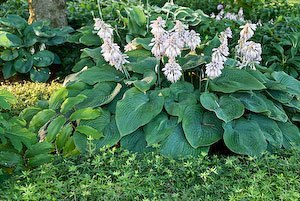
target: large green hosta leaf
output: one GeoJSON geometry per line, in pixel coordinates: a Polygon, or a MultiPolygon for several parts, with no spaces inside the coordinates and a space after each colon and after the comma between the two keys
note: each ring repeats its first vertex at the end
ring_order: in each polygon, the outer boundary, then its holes
{"type": "Polygon", "coordinates": [[[141,153],[152,150],[150,149],[152,148],[147,148],[147,143],[145,139],[145,135],[142,129],[139,129],[137,130],[131,134],[123,137],[121,140],[121,147],[122,147],[131,151],[141,153]]]}
{"type": "Polygon", "coordinates": [[[11,14],[10,14],[5,17],[6,18],[2,17],[0,19],[0,24],[2,24],[6,26],[18,29],[20,31],[26,28],[27,25],[28,27],[28,24],[26,20],[21,17],[17,15],[11,14]]]}
{"type": "Polygon", "coordinates": [[[55,55],[51,52],[47,50],[43,50],[38,52],[33,55],[33,64],[38,67],[45,67],[49,66],[53,63],[55,55]]]}
{"type": "Polygon", "coordinates": [[[264,135],[267,141],[272,145],[279,148],[282,146],[283,140],[283,136],[281,131],[276,122],[276,121],[273,120],[261,115],[251,114],[250,119],[256,121],[264,135]]]}
{"type": "Polygon", "coordinates": [[[86,96],[87,98],[82,102],[78,104],[77,108],[93,107],[97,107],[110,103],[120,91],[122,87],[122,85],[118,83],[112,82],[102,82],[97,84],[91,89],[87,89],[81,92],[81,94],[86,96]]]}
{"type": "Polygon", "coordinates": [[[0,31],[0,48],[1,46],[4,47],[9,48],[14,47],[18,47],[22,46],[23,41],[22,41],[21,37],[20,39],[17,35],[12,34],[8,32],[2,31],[0,31]]]}
{"type": "Polygon", "coordinates": [[[223,131],[222,126],[222,121],[219,120],[213,113],[202,110],[200,105],[193,105],[186,108],[182,122],[183,129],[187,140],[193,148],[197,148],[201,146],[208,146],[216,142],[222,138],[223,131]]]}
{"type": "Polygon", "coordinates": [[[144,76],[142,80],[137,80],[133,82],[133,85],[141,91],[145,92],[151,88],[151,86],[152,86],[156,83],[157,77],[155,72],[149,70],[144,73],[144,76]]]}
{"type": "Polygon", "coordinates": [[[162,113],[157,116],[150,122],[144,127],[144,129],[145,135],[148,146],[150,146],[154,144],[156,144],[166,139],[169,135],[173,133],[174,130],[177,125],[177,122],[175,118],[169,119],[167,114],[166,113],[162,113]]]}
{"type": "Polygon", "coordinates": [[[274,72],[272,73],[272,77],[278,82],[283,85],[287,88],[287,92],[290,92],[288,93],[298,96],[296,97],[300,97],[300,81],[296,79],[291,76],[290,76],[284,72],[280,71],[281,72],[274,72]]]}
{"type": "Polygon", "coordinates": [[[237,99],[233,97],[229,96],[221,96],[220,99],[215,94],[206,92],[206,93],[201,94],[200,99],[202,106],[208,110],[215,112],[218,118],[226,122],[226,123],[231,121],[240,117],[244,114],[244,105],[237,99]]]}
{"type": "Polygon", "coordinates": [[[224,134],[223,138],[226,145],[230,150],[234,152],[239,154],[252,155],[259,155],[266,150],[267,146],[266,138],[265,137],[258,124],[253,120],[247,120],[243,118],[239,118],[241,119],[235,120],[233,121],[223,125],[224,130],[224,134]]]}
{"type": "Polygon", "coordinates": [[[115,120],[115,116],[111,116],[110,118],[110,122],[107,124],[103,130],[104,137],[100,139],[95,141],[94,143],[96,144],[96,148],[100,148],[104,146],[112,146],[116,145],[119,141],[121,137],[116,124],[115,120]]]}
{"type": "Polygon", "coordinates": [[[191,146],[186,139],[183,132],[182,127],[178,124],[173,133],[166,138],[167,139],[163,141],[161,145],[160,150],[162,154],[176,158],[192,156],[196,157],[202,154],[203,153],[207,153],[209,149],[209,147],[200,147],[196,149],[191,146]]]}
{"type": "Polygon", "coordinates": [[[234,93],[230,95],[238,99],[244,104],[245,108],[253,112],[260,113],[269,111],[267,105],[265,96],[259,93],[249,92],[241,92],[237,93],[234,93]]]}
{"type": "Polygon", "coordinates": [[[86,70],[81,74],[80,74],[78,78],[79,80],[91,85],[93,85],[97,83],[98,82],[105,82],[109,81],[120,82],[124,77],[124,75],[119,71],[112,67],[107,65],[104,65],[100,67],[93,67],[86,70]]]}
{"type": "Polygon", "coordinates": [[[146,71],[149,70],[155,70],[155,66],[157,65],[157,59],[154,57],[148,57],[142,60],[139,60],[135,62],[133,62],[126,64],[127,69],[130,71],[131,71],[142,74],[146,71]]]}
{"type": "Polygon", "coordinates": [[[192,84],[187,82],[182,82],[180,81],[171,85],[168,91],[170,93],[166,93],[167,98],[166,98],[164,106],[166,110],[170,115],[179,117],[178,118],[178,122],[181,122],[184,115],[185,108],[190,105],[193,105],[197,103],[198,95],[194,92],[194,88],[192,84]]]}
{"type": "Polygon", "coordinates": [[[18,51],[15,49],[13,50],[8,49],[4,50],[4,51],[0,53],[0,59],[4,60],[5,61],[11,61],[17,58],[19,55],[18,51]]]}
{"type": "Polygon", "coordinates": [[[280,122],[278,122],[278,125],[282,132],[283,136],[283,144],[284,148],[289,149],[293,147],[299,147],[300,145],[300,133],[299,128],[295,125],[291,123],[287,122],[286,123],[280,122]]]}
{"type": "Polygon", "coordinates": [[[244,104],[245,108],[253,112],[257,113],[261,113],[267,116],[272,119],[279,121],[286,122],[288,118],[288,117],[285,112],[280,106],[280,105],[266,98],[267,97],[262,94],[257,92],[256,93],[252,92],[238,92],[240,93],[235,93],[231,95],[237,98],[244,104]]]}
{"type": "Polygon", "coordinates": [[[261,90],[266,88],[261,82],[249,73],[247,71],[240,69],[226,69],[226,68],[222,70],[222,74],[221,76],[210,81],[209,84],[211,90],[214,91],[226,93],[230,93],[238,91],[253,90],[261,90]]]}
{"type": "Polygon", "coordinates": [[[159,91],[151,91],[144,93],[140,91],[135,87],[128,90],[124,95],[122,100],[118,101],[116,108],[116,122],[121,135],[124,136],[129,134],[135,131],[140,127],[148,123],[156,116],[160,113],[163,107],[164,102],[164,98],[159,91]]]}

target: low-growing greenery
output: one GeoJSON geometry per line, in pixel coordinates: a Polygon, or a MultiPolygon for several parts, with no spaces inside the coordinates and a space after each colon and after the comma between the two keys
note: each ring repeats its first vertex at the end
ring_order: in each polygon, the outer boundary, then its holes
{"type": "Polygon", "coordinates": [[[138,155],[132,154],[127,151],[115,149],[103,150],[98,155],[93,153],[91,157],[83,156],[67,159],[58,157],[53,164],[46,164],[34,170],[23,171],[20,175],[16,175],[0,185],[0,200],[7,200],[201,200],[205,201],[224,200],[238,201],[243,200],[262,200],[266,201],[281,200],[288,200],[295,201],[300,199],[299,159],[300,159],[299,151],[287,152],[276,154],[267,154],[260,158],[232,156],[201,156],[194,158],[175,160],[153,153],[138,155]]]}
{"type": "Polygon", "coordinates": [[[6,90],[12,93],[16,98],[16,103],[12,105],[12,109],[9,112],[10,114],[15,115],[19,115],[20,112],[26,108],[32,106],[36,105],[39,101],[44,101],[49,99],[51,95],[55,91],[60,87],[61,87],[61,84],[57,82],[52,82],[48,84],[47,83],[19,82],[1,82],[0,85],[0,90],[6,90]]]}

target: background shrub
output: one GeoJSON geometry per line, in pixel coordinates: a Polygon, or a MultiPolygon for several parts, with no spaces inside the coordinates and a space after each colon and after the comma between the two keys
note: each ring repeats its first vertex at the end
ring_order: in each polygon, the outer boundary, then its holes
{"type": "Polygon", "coordinates": [[[13,115],[17,115],[23,110],[28,107],[33,106],[39,102],[37,101],[44,101],[49,99],[52,93],[53,94],[60,86],[61,88],[61,84],[56,82],[52,82],[48,84],[46,83],[42,83],[22,82],[23,83],[17,82],[1,82],[0,85],[0,90],[4,89],[10,92],[16,96],[17,102],[16,104],[12,105],[12,110],[9,112],[13,115]]]}

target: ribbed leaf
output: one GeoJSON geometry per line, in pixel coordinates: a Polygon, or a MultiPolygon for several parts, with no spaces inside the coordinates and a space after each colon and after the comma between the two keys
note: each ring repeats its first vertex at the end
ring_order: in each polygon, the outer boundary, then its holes
{"type": "Polygon", "coordinates": [[[117,144],[120,140],[120,134],[117,127],[115,120],[115,116],[111,116],[111,120],[110,121],[103,130],[104,137],[98,140],[95,140],[94,142],[96,145],[97,149],[98,149],[104,146],[113,146],[117,144]]]}
{"type": "Polygon", "coordinates": [[[219,100],[218,98],[215,94],[206,92],[206,93],[201,94],[200,99],[202,106],[208,110],[215,112],[218,118],[226,122],[226,123],[231,121],[240,117],[244,114],[244,105],[237,99],[233,97],[229,96],[221,96],[219,100]]]}
{"type": "Polygon", "coordinates": [[[160,152],[165,155],[170,156],[176,158],[192,156],[196,157],[202,154],[203,153],[207,153],[209,149],[209,147],[200,147],[196,149],[191,146],[186,139],[183,132],[182,128],[179,123],[176,128],[172,134],[168,136],[166,140],[163,141],[160,148],[160,152]]]}
{"type": "Polygon", "coordinates": [[[137,130],[131,134],[126,136],[122,138],[120,144],[121,142],[121,147],[129,150],[133,152],[143,153],[144,152],[152,150],[150,149],[152,148],[147,148],[147,143],[145,139],[145,135],[142,129],[139,129],[137,130]]]}
{"type": "Polygon", "coordinates": [[[223,134],[222,123],[213,113],[202,110],[200,105],[193,105],[186,108],[182,122],[182,126],[187,140],[193,148],[197,148],[201,146],[208,146],[220,140],[221,139],[223,134]]]}
{"type": "Polygon", "coordinates": [[[87,120],[94,119],[100,116],[102,112],[100,110],[91,108],[84,108],[82,109],[76,110],[72,115],[71,113],[70,119],[71,121],[80,120],[87,120]]]}
{"type": "Polygon", "coordinates": [[[154,144],[156,144],[166,139],[169,135],[173,133],[174,130],[177,125],[177,122],[175,118],[171,119],[169,119],[167,114],[166,113],[162,113],[157,116],[144,127],[145,137],[146,137],[147,145],[150,146],[154,144]]]}
{"type": "Polygon", "coordinates": [[[78,104],[78,108],[95,107],[97,107],[110,103],[120,91],[122,87],[122,85],[118,83],[117,84],[113,82],[103,82],[96,84],[93,89],[88,89],[84,90],[81,94],[86,96],[87,98],[82,103],[78,104]]]}
{"type": "Polygon", "coordinates": [[[259,126],[265,137],[268,142],[275,147],[281,148],[281,147],[283,143],[283,136],[281,131],[277,124],[275,120],[270,119],[265,116],[252,114],[250,119],[256,121],[256,122],[259,126]]]}
{"type": "Polygon", "coordinates": [[[287,149],[289,149],[295,147],[299,147],[300,145],[300,133],[299,128],[295,125],[291,123],[287,122],[286,123],[280,122],[278,122],[278,125],[281,130],[281,131],[283,135],[283,147],[287,149]]]}
{"type": "Polygon", "coordinates": [[[64,87],[63,87],[59,89],[55,92],[51,96],[49,100],[49,108],[54,110],[59,109],[59,108],[62,103],[66,98],[68,96],[68,92],[66,88],[64,87]]]}
{"type": "Polygon", "coordinates": [[[263,153],[266,149],[267,147],[267,143],[264,135],[256,121],[252,120],[247,120],[243,118],[239,118],[241,119],[235,120],[233,121],[223,125],[224,130],[224,134],[223,138],[226,145],[230,150],[238,154],[253,155],[259,155],[263,153]]]}
{"type": "Polygon", "coordinates": [[[79,76],[79,80],[88,84],[93,85],[99,82],[108,82],[106,81],[120,82],[124,77],[124,75],[122,73],[111,66],[105,65],[104,65],[100,67],[93,67],[88,69],[81,74],[79,76]]]}
{"type": "Polygon", "coordinates": [[[53,142],[55,140],[56,136],[66,122],[66,118],[62,115],[61,115],[57,117],[51,122],[47,128],[47,134],[45,140],[48,142],[53,142]]]}
{"type": "Polygon", "coordinates": [[[226,69],[226,68],[222,70],[222,74],[221,76],[210,81],[209,84],[211,90],[214,91],[226,93],[230,93],[243,90],[261,90],[266,88],[262,83],[249,73],[247,71],[240,69],[226,69]]]}
{"type": "Polygon", "coordinates": [[[147,91],[148,90],[156,83],[157,77],[155,72],[149,70],[144,73],[144,76],[142,80],[138,80],[133,82],[133,85],[138,89],[143,92],[147,91]]]}
{"type": "Polygon", "coordinates": [[[272,73],[272,77],[278,82],[285,86],[290,94],[297,95],[295,96],[300,97],[300,81],[296,79],[282,71],[278,72],[274,72],[272,73]]]}
{"type": "Polygon", "coordinates": [[[121,135],[122,137],[129,134],[135,131],[140,127],[148,123],[156,116],[160,113],[163,107],[164,101],[162,94],[157,91],[151,91],[147,93],[144,93],[135,88],[130,88],[124,95],[122,100],[118,101],[116,108],[116,122],[121,135]]]}

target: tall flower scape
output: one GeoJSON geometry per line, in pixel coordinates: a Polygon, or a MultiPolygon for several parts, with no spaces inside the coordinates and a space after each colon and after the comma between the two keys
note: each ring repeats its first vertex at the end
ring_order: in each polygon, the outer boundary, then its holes
{"type": "MultiPolygon", "coordinates": [[[[162,69],[162,71],[167,79],[168,80],[173,83],[177,82],[182,76],[182,68],[177,62],[176,58],[181,55],[182,50],[188,49],[193,52],[195,52],[196,48],[201,42],[200,35],[193,30],[188,30],[188,26],[177,20],[174,27],[170,30],[165,30],[166,26],[166,21],[159,17],[157,19],[151,22],[150,26],[153,37],[149,46],[152,47],[151,52],[158,60],[162,60],[163,57],[167,57],[168,60],[162,69]]],[[[126,73],[124,64],[128,63],[127,59],[127,55],[122,53],[119,46],[113,41],[113,28],[97,17],[95,20],[94,28],[97,32],[98,36],[103,40],[102,50],[101,52],[104,58],[110,65],[115,67],[119,71],[126,73]]],[[[261,60],[261,45],[252,41],[248,41],[254,34],[256,28],[255,24],[248,23],[241,27],[240,38],[237,46],[236,47],[236,55],[239,60],[238,67],[242,68],[249,65],[253,69],[255,69],[255,64],[259,64],[261,60]]],[[[208,78],[213,79],[220,76],[222,74],[222,70],[229,54],[228,39],[232,37],[232,32],[229,26],[225,31],[220,33],[219,39],[221,43],[218,48],[213,49],[212,58],[210,63],[206,64],[206,68],[205,72],[208,78]]],[[[125,52],[130,51],[137,48],[135,41],[133,41],[125,46],[125,52]]]]}

